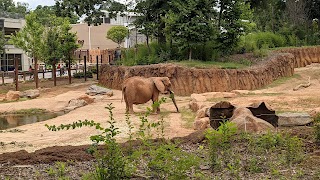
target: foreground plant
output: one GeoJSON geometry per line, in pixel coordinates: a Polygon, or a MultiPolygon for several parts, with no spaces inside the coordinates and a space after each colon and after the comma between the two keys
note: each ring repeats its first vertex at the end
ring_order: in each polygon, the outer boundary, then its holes
{"type": "Polygon", "coordinates": [[[112,180],[125,178],[126,176],[125,170],[126,162],[123,155],[118,143],[116,142],[115,137],[121,132],[115,126],[115,120],[113,116],[113,112],[111,111],[115,108],[110,103],[106,108],[109,112],[109,116],[110,120],[108,121],[109,127],[105,128],[100,125],[102,124],[87,120],[83,121],[80,120],[71,124],[69,124],[57,126],[53,125],[54,126],[45,125],[49,130],[53,131],[57,131],[66,129],[66,130],[84,127],[84,126],[95,127],[96,129],[101,131],[101,134],[91,136],[90,139],[94,142],[95,148],[91,149],[91,152],[95,155],[97,162],[96,168],[94,173],[92,173],[91,179],[98,179],[96,180],[104,179],[108,179],[112,180]],[[101,152],[97,150],[97,146],[100,142],[104,143],[105,149],[101,152]]]}

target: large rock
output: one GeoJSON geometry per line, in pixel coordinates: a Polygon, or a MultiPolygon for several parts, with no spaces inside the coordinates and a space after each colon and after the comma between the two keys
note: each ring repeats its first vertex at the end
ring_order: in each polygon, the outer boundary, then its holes
{"type": "Polygon", "coordinates": [[[94,99],[89,97],[88,95],[83,95],[81,96],[76,99],[81,100],[87,101],[85,102],[88,104],[90,104],[94,102],[94,99]]]}
{"type": "Polygon", "coordinates": [[[70,100],[66,108],[66,110],[72,110],[77,108],[82,107],[88,104],[85,100],[81,99],[74,99],[70,100]]]}
{"type": "Polygon", "coordinates": [[[190,97],[191,99],[189,103],[189,107],[193,112],[197,112],[199,110],[204,107],[204,102],[207,100],[206,97],[201,94],[194,94],[196,93],[192,94],[191,95],[190,97]]]}
{"type": "Polygon", "coordinates": [[[10,90],[6,95],[5,100],[8,101],[15,101],[19,100],[20,96],[20,92],[18,91],[12,91],[10,90]]]}
{"type": "Polygon", "coordinates": [[[289,112],[287,113],[282,113],[277,116],[279,117],[278,122],[279,126],[300,126],[309,124],[314,121],[308,113],[295,113],[289,112]]]}
{"type": "Polygon", "coordinates": [[[201,94],[207,99],[211,99],[224,98],[232,98],[237,97],[237,94],[236,93],[228,92],[209,92],[201,94]]]}
{"type": "Polygon", "coordinates": [[[86,93],[87,94],[92,96],[99,95],[105,95],[107,94],[109,96],[113,96],[113,91],[107,88],[102,87],[95,85],[91,85],[88,89],[86,93]]]}
{"type": "Polygon", "coordinates": [[[23,92],[23,97],[31,98],[32,99],[36,98],[40,96],[40,91],[37,89],[33,89],[31,90],[27,90],[23,92]]]}
{"type": "Polygon", "coordinates": [[[204,107],[200,109],[199,109],[196,114],[196,119],[200,119],[205,117],[209,117],[210,113],[209,112],[209,108],[208,107],[204,107]]]}
{"type": "Polygon", "coordinates": [[[208,128],[210,123],[209,122],[209,118],[205,117],[207,118],[196,119],[194,123],[194,130],[203,130],[207,128],[208,128]]]}
{"type": "Polygon", "coordinates": [[[259,133],[264,132],[271,131],[275,129],[271,124],[266,121],[259,118],[255,117],[249,109],[244,107],[240,107],[235,109],[233,115],[230,119],[230,121],[236,124],[238,129],[238,130],[248,132],[259,133]]]}

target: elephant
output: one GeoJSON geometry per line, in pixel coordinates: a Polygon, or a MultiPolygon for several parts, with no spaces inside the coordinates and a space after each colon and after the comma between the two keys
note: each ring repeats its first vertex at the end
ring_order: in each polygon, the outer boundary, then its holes
{"type": "MultiPolygon", "coordinates": [[[[177,110],[178,113],[179,111],[175,101],[173,91],[171,91],[171,83],[168,77],[152,77],[148,78],[136,76],[127,79],[123,82],[122,87],[122,97],[125,101],[126,105],[126,112],[131,114],[134,113],[133,108],[133,104],[142,104],[147,102],[151,99],[154,102],[158,101],[159,95],[161,93],[166,94],[170,93],[170,97],[172,100],[177,110]]],[[[157,113],[161,112],[160,111],[160,107],[158,105],[157,109],[157,113]]],[[[155,108],[153,108],[153,112],[155,113],[155,108]]]]}

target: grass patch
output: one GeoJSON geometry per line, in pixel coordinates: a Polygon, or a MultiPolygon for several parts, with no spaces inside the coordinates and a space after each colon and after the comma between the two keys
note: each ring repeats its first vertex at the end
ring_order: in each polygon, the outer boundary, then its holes
{"type": "Polygon", "coordinates": [[[29,100],[29,98],[25,97],[21,98],[20,97],[18,101],[9,101],[3,100],[5,101],[0,101],[0,104],[9,103],[13,102],[17,102],[29,100]]]}
{"type": "Polygon", "coordinates": [[[187,128],[191,128],[193,127],[193,123],[195,119],[196,115],[193,111],[192,113],[192,110],[185,107],[182,107],[180,110],[182,121],[184,122],[183,127],[187,128]]]}
{"type": "Polygon", "coordinates": [[[35,108],[31,108],[29,109],[23,109],[15,111],[7,112],[3,113],[6,114],[41,114],[49,112],[45,109],[35,108]]]}
{"type": "Polygon", "coordinates": [[[263,88],[263,89],[268,88],[272,88],[280,85],[283,84],[292,79],[300,79],[301,77],[302,76],[298,74],[294,74],[293,76],[288,77],[284,77],[278,78],[278,79],[274,81],[270,84],[263,88]]]}
{"type": "Polygon", "coordinates": [[[186,67],[191,67],[205,69],[212,68],[229,69],[238,69],[248,67],[249,65],[248,63],[240,64],[242,63],[230,62],[224,62],[206,61],[201,61],[193,60],[191,61],[186,60],[182,61],[171,61],[170,63],[176,64],[179,65],[186,67]]]}

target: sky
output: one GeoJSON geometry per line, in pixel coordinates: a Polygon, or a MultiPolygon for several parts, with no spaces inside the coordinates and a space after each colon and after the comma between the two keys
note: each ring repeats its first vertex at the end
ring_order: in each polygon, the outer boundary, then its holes
{"type": "Polygon", "coordinates": [[[35,9],[38,5],[46,6],[44,5],[51,6],[55,4],[55,0],[12,0],[15,2],[24,2],[29,4],[29,8],[31,9],[35,9]]]}

